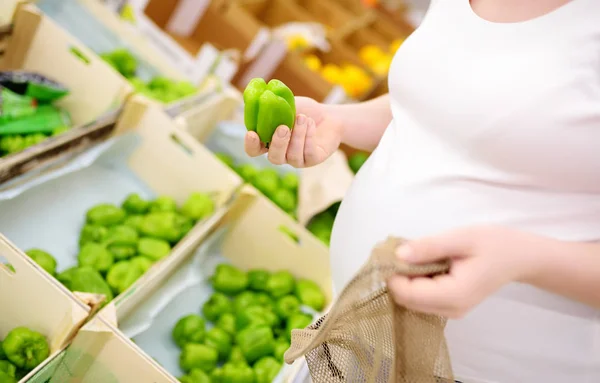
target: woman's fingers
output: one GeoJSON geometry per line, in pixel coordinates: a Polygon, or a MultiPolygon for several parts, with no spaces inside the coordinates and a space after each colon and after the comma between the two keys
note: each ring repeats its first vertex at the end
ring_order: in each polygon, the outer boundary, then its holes
{"type": "Polygon", "coordinates": [[[308,119],[305,138],[304,143],[304,162],[307,164],[314,164],[319,162],[319,150],[316,139],[317,131],[316,125],[314,119],[308,119]]]}
{"type": "Polygon", "coordinates": [[[291,133],[291,137],[286,156],[287,163],[297,168],[300,168],[304,166],[304,151],[308,122],[310,119],[303,115],[298,115],[294,128],[291,133]]]}
{"type": "Polygon", "coordinates": [[[246,135],[244,144],[246,152],[249,156],[254,157],[258,156],[267,152],[265,145],[261,142],[257,133],[253,131],[249,131],[246,135]]]}
{"type": "Polygon", "coordinates": [[[287,126],[283,125],[278,127],[273,136],[268,151],[268,157],[269,161],[276,165],[283,165],[286,161],[286,155],[291,136],[291,130],[287,126]]]}

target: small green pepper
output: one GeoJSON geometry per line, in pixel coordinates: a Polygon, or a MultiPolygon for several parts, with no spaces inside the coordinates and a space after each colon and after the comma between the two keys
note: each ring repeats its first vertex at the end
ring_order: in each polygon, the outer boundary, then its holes
{"type": "Polygon", "coordinates": [[[89,242],[84,245],[80,250],[78,257],[79,266],[83,267],[88,266],[93,268],[102,273],[106,273],[114,263],[114,257],[112,253],[107,250],[105,246],[97,243],[89,242]]]}
{"type": "Polygon", "coordinates": [[[236,338],[236,342],[245,358],[249,363],[253,363],[263,357],[271,355],[273,354],[275,344],[272,329],[267,326],[260,327],[249,327],[237,333],[236,338]]]}
{"type": "Polygon", "coordinates": [[[29,329],[25,327],[17,327],[9,332],[3,342],[3,348],[9,361],[17,367],[32,370],[44,361],[50,354],[50,349],[47,339],[40,333],[29,329]]]}
{"type": "Polygon", "coordinates": [[[292,172],[290,172],[285,174],[285,175],[281,177],[281,185],[282,187],[295,193],[297,192],[299,184],[299,179],[297,174],[292,172]]]}
{"type": "Polygon", "coordinates": [[[205,344],[214,348],[218,351],[220,360],[223,361],[227,360],[231,351],[232,345],[232,339],[230,335],[225,331],[217,327],[214,327],[206,333],[206,337],[204,343],[205,344]]]}
{"type": "Polygon", "coordinates": [[[262,293],[256,293],[256,303],[261,306],[265,307],[273,311],[275,311],[275,302],[268,294],[264,293],[260,292],[262,293]]]}
{"type": "Polygon", "coordinates": [[[141,231],[140,229],[141,225],[144,220],[144,215],[129,215],[125,220],[122,225],[128,226],[134,229],[139,233],[141,231]]]}
{"type": "Polygon", "coordinates": [[[146,236],[158,239],[162,239],[171,243],[176,242],[184,236],[183,232],[190,226],[184,221],[180,215],[172,211],[158,211],[146,215],[141,223],[139,228],[141,233],[146,236]]]}
{"type": "Polygon", "coordinates": [[[2,347],[3,342],[4,341],[0,340],[0,360],[7,360],[6,355],[3,349],[3,345],[2,347]]]}
{"type": "Polygon", "coordinates": [[[293,293],[295,285],[295,279],[292,274],[288,271],[280,271],[273,273],[267,282],[266,291],[274,298],[279,298],[289,294],[293,293]]]}
{"type": "Polygon", "coordinates": [[[252,324],[262,324],[266,325],[270,327],[274,327],[278,325],[280,321],[278,317],[272,312],[268,309],[264,307],[260,306],[252,306],[243,310],[237,314],[236,319],[236,329],[240,330],[244,329],[252,324]]]}
{"type": "Polygon", "coordinates": [[[243,291],[233,299],[233,303],[234,313],[238,313],[242,311],[248,307],[258,305],[256,294],[250,291],[243,291]]]}
{"type": "Polygon", "coordinates": [[[304,329],[312,323],[312,318],[310,315],[303,313],[298,313],[291,315],[288,319],[286,323],[286,334],[288,337],[288,339],[291,339],[291,333],[293,329],[304,329]]]}
{"type": "Polygon", "coordinates": [[[187,375],[183,376],[178,379],[181,383],[211,383],[211,380],[208,374],[203,371],[199,369],[194,369],[187,375]]]}
{"type": "Polygon", "coordinates": [[[279,126],[284,125],[291,129],[293,128],[296,116],[295,99],[291,90],[281,81],[273,79],[267,84],[262,78],[255,78],[249,82],[243,93],[244,105],[244,120],[247,130],[257,132],[261,141],[268,144],[270,142],[275,131],[279,126]]]}
{"type": "Polygon", "coordinates": [[[100,204],[93,207],[87,211],[86,215],[87,223],[92,224],[103,226],[110,226],[118,224],[124,221],[126,214],[124,210],[112,204],[100,204]]]}
{"type": "Polygon", "coordinates": [[[206,327],[205,320],[201,317],[195,314],[191,314],[181,318],[176,324],[172,332],[172,338],[179,347],[182,348],[189,343],[201,343],[204,341],[206,334],[206,327]]]}
{"type": "Polygon", "coordinates": [[[145,214],[148,210],[150,206],[150,202],[144,199],[137,193],[132,193],[127,196],[122,205],[122,209],[126,211],[126,213],[131,214],[145,214]]]}
{"type": "Polygon", "coordinates": [[[238,346],[233,346],[228,360],[227,362],[234,365],[241,364],[247,365],[247,361],[245,359],[243,354],[238,346]]]}
{"type": "Polygon", "coordinates": [[[273,202],[277,205],[284,211],[288,213],[292,213],[296,210],[297,204],[296,195],[291,191],[286,189],[280,188],[271,195],[273,202]]]}
{"type": "Polygon", "coordinates": [[[260,191],[266,196],[270,198],[280,189],[280,181],[279,176],[276,170],[268,168],[259,170],[251,182],[253,186],[257,188],[260,191]]]}
{"type": "Polygon", "coordinates": [[[231,301],[226,295],[217,292],[212,294],[210,298],[203,304],[202,309],[202,313],[206,319],[212,322],[216,322],[223,314],[227,313],[231,313],[233,309],[231,301]]]}
{"type": "Polygon", "coordinates": [[[167,241],[159,239],[147,237],[143,237],[138,241],[137,251],[140,255],[148,258],[153,261],[157,261],[163,258],[168,255],[171,251],[171,245],[167,241]]]}
{"type": "Polygon", "coordinates": [[[217,291],[229,295],[234,295],[239,293],[246,289],[248,285],[248,277],[246,273],[231,265],[225,264],[221,264],[216,267],[216,271],[211,279],[213,288],[217,291]]]}
{"type": "Polygon", "coordinates": [[[68,287],[71,291],[83,292],[106,295],[106,304],[113,299],[113,294],[111,289],[102,276],[98,271],[90,267],[79,267],[69,272],[68,287]]]}
{"type": "Polygon", "coordinates": [[[154,200],[150,202],[149,209],[150,212],[175,212],[177,209],[177,204],[175,200],[169,196],[160,196],[154,200]]]}
{"type": "Polygon", "coordinates": [[[104,240],[109,230],[106,227],[98,225],[87,224],[83,226],[83,227],[80,233],[79,241],[79,245],[82,246],[87,243],[90,242],[102,243],[104,240]]]}
{"type": "Polygon", "coordinates": [[[223,313],[217,320],[215,326],[223,330],[232,336],[235,335],[236,329],[236,321],[235,316],[231,313],[223,313]]]}
{"type": "Polygon", "coordinates": [[[211,383],[222,383],[223,381],[223,371],[221,367],[217,367],[210,373],[211,383]]]}
{"type": "Polygon", "coordinates": [[[325,303],[325,296],[319,286],[314,282],[306,279],[302,279],[297,281],[295,288],[295,294],[299,299],[301,303],[312,308],[317,311],[321,311],[324,307],[325,303]]]}
{"type": "Polygon", "coordinates": [[[218,350],[206,345],[193,343],[189,343],[184,345],[182,353],[180,355],[180,366],[184,371],[188,372],[194,369],[199,369],[205,372],[210,372],[216,367],[218,359],[218,350]]]}
{"type": "Polygon", "coordinates": [[[290,343],[286,337],[280,337],[276,339],[275,344],[273,356],[279,361],[283,361],[285,352],[289,349],[290,345],[290,343]]]}
{"type": "Polygon", "coordinates": [[[26,254],[36,263],[43,269],[51,275],[56,275],[57,262],[55,258],[51,255],[43,250],[37,249],[31,249],[26,251],[26,254]]]}
{"type": "Polygon", "coordinates": [[[71,267],[57,274],[56,279],[60,282],[66,287],[71,290],[71,282],[73,273],[77,270],[77,267],[71,267]]]}
{"type": "Polygon", "coordinates": [[[293,314],[300,312],[300,308],[301,304],[299,300],[296,296],[292,295],[288,295],[278,299],[275,305],[275,311],[280,318],[286,319],[293,314]]]}
{"type": "Polygon", "coordinates": [[[246,365],[240,364],[232,364],[226,363],[222,369],[222,383],[255,383],[255,375],[254,370],[250,367],[246,365]]]}
{"type": "Polygon", "coordinates": [[[186,217],[195,221],[200,220],[209,216],[213,213],[215,208],[213,200],[209,194],[196,192],[191,194],[188,198],[183,204],[180,211],[182,215],[186,217]]]}
{"type": "Polygon", "coordinates": [[[119,261],[112,266],[108,272],[106,279],[107,282],[115,294],[121,294],[137,281],[144,273],[143,269],[136,264],[129,261],[119,261]]]}
{"type": "Polygon", "coordinates": [[[133,257],[136,253],[136,248],[139,238],[136,230],[133,228],[126,225],[117,225],[119,226],[114,226],[109,229],[103,243],[112,254],[117,261],[133,257]]]}
{"type": "Polygon", "coordinates": [[[1,373],[7,374],[5,375],[9,377],[15,378],[17,370],[16,366],[10,362],[6,360],[0,360],[0,383],[4,383],[4,380],[2,380],[2,376],[1,373]]]}
{"type": "Polygon", "coordinates": [[[140,268],[144,273],[152,267],[153,263],[151,260],[145,257],[141,256],[137,256],[130,259],[129,262],[136,267],[140,268]]]}
{"type": "Polygon", "coordinates": [[[253,366],[256,378],[256,383],[271,383],[276,378],[280,371],[282,366],[280,362],[271,356],[267,356],[262,358],[256,362],[253,366]]]}
{"type": "Polygon", "coordinates": [[[259,269],[255,269],[248,272],[249,288],[252,290],[261,292],[266,290],[267,283],[271,273],[266,270],[259,269]]]}
{"type": "Polygon", "coordinates": [[[235,170],[241,178],[247,182],[252,182],[252,181],[258,172],[258,169],[253,165],[249,163],[247,163],[239,166],[235,168],[235,170]]]}

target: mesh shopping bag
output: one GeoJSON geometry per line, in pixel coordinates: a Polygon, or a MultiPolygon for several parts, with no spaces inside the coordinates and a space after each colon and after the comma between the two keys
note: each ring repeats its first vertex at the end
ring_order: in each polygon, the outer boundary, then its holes
{"type": "Polygon", "coordinates": [[[409,276],[434,276],[448,271],[448,263],[437,263],[425,265],[409,265],[401,263],[394,255],[394,251],[403,240],[391,238],[375,248],[369,260],[344,289],[328,313],[306,329],[293,331],[291,346],[285,355],[286,364],[305,356],[314,383],[337,383],[342,382],[363,383],[439,383],[454,382],[447,348],[444,336],[445,319],[435,315],[419,313],[396,305],[388,293],[386,285],[388,278],[397,273],[409,276]]]}

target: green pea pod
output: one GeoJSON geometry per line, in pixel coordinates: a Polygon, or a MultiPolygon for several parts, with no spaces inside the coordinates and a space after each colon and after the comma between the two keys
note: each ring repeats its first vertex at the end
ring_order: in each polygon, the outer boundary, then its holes
{"type": "Polygon", "coordinates": [[[267,144],[270,143],[273,135],[278,126],[285,125],[293,129],[296,114],[295,99],[291,90],[281,81],[274,79],[267,84],[262,78],[256,78],[251,80],[245,89],[243,96],[245,105],[244,114],[245,125],[249,131],[256,131],[261,141],[267,144]]]}
{"type": "Polygon", "coordinates": [[[49,344],[46,338],[40,333],[24,327],[17,327],[8,333],[3,342],[3,348],[9,361],[17,367],[28,370],[32,370],[44,361],[50,354],[49,344]]]}

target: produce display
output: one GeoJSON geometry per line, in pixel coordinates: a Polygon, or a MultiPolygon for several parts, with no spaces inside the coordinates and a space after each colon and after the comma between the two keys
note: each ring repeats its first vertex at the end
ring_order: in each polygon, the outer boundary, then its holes
{"type": "Polygon", "coordinates": [[[288,271],[271,272],[260,269],[253,269],[245,272],[229,264],[219,264],[210,280],[214,293],[202,305],[199,314],[190,314],[179,319],[172,331],[173,341],[181,348],[180,367],[186,374],[178,379],[184,383],[216,382],[221,383],[271,383],[279,373],[283,365],[283,354],[289,348],[292,330],[305,327],[312,323],[312,313],[324,310],[326,297],[315,282],[304,279],[297,279],[288,271]]]}
{"type": "Polygon", "coordinates": [[[404,41],[403,39],[395,39],[390,45],[389,49],[386,51],[376,45],[369,44],[362,47],[359,51],[359,55],[362,61],[376,74],[380,76],[387,76],[394,55],[404,41]]]}
{"type": "Polygon", "coordinates": [[[356,174],[369,157],[369,154],[364,152],[356,152],[349,156],[348,161],[349,166],[355,175],[356,174]]]}
{"type": "Polygon", "coordinates": [[[195,192],[180,207],[170,196],[160,196],[153,200],[145,200],[137,194],[129,194],[120,207],[112,204],[104,203],[92,207],[86,212],[85,223],[80,232],[79,239],[79,252],[77,256],[77,265],[57,273],[57,261],[53,256],[41,249],[31,249],[25,252],[34,261],[50,274],[54,276],[71,291],[75,291],[102,294],[106,297],[105,304],[115,296],[125,291],[155,263],[169,254],[174,246],[191,230],[195,223],[211,215],[214,211],[214,203],[210,194],[195,192]]]}
{"type": "Polygon", "coordinates": [[[321,74],[324,79],[332,84],[341,86],[348,95],[354,98],[359,98],[365,94],[373,85],[373,79],[369,73],[362,68],[356,65],[347,63],[341,65],[337,65],[332,63],[323,64],[320,58],[313,54],[304,55],[304,64],[310,69],[321,74]]]}
{"type": "Polygon", "coordinates": [[[329,207],[328,209],[317,215],[311,219],[307,226],[308,230],[319,239],[328,246],[330,245],[331,234],[337,212],[341,203],[338,202],[329,207]]]}
{"type": "Polygon", "coordinates": [[[170,103],[198,93],[198,88],[188,81],[177,81],[161,76],[157,76],[146,82],[137,76],[138,66],[138,62],[131,52],[124,48],[120,48],[110,52],[101,54],[101,57],[129,81],[137,92],[155,100],[165,103],[170,103]]]}
{"type": "Polygon", "coordinates": [[[50,354],[50,348],[46,337],[42,334],[25,327],[16,327],[9,332],[3,340],[0,340],[0,383],[15,383],[22,378],[48,358],[50,354]]]}
{"type": "Polygon", "coordinates": [[[27,148],[37,144],[52,136],[60,134],[69,129],[71,123],[70,114],[52,104],[68,94],[68,90],[62,85],[44,76],[34,73],[19,71],[0,72],[0,157],[22,151],[27,148]]]}
{"type": "Polygon", "coordinates": [[[295,217],[298,204],[298,194],[299,178],[297,174],[292,172],[281,175],[273,168],[268,168],[260,169],[249,163],[236,164],[232,157],[224,153],[216,153],[217,157],[237,173],[240,177],[263,193],[267,197],[287,213],[295,217]]]}

